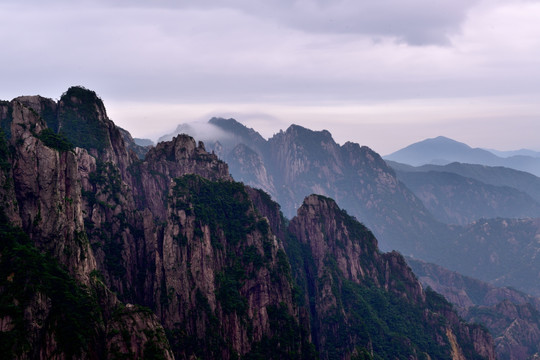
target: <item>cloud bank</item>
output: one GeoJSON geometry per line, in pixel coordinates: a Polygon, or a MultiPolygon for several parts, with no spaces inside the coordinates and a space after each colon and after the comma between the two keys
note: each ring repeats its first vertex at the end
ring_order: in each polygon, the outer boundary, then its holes
{"type": "MultiPolygon", "coordinates": [[[[490,119],[534,119],[539,117],[540,81],[540,3],[536,1],[506,0],[400,0],[297,0],[293,1],[201,0],[196,2],[124,0],[109,1],[99,0],[75,2],[53,0],[49,1],[1,2],[0,40],[4,46],[0,70],[0,99],[10,99],[20,95],[36,94],[56,98],[71,85],[81,85],[94,90],[104,99],[115,121],[141,138],[146,132],[169,131],[178,124],[212,116],[235,117],[269,136],[291,122],[357,137],[346,139],[370,145],[378,149],[401,146],[417,140],[427,130],[441,128],[438,124],[465,121],[482,130],[490,119]],[[372,129],[391,125],[410,129],[398,139],[387,140],[372,129]],[[147,127],[150,117],[153,127],[147,127]]],[[[475,146],[497,147],[508,135],[497,132],[490,143],[470,143],[475,146]]],[[[514,147],[533,146],[523,133],[523,142],[514,147]]],[[[430,132],[426,137],[442,135],[430,132]]]]}

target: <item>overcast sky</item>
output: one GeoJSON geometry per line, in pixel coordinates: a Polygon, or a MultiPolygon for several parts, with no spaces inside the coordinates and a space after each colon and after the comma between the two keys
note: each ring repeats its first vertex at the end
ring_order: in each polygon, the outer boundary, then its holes
{"type": "Polygon", "coordinates": [[[20,95],[40,95],[56,99],[71,85],[82,85],[95,91],[104,101],[111,119],[137,137],[157,138],[182,123],[207,120],[213,116],[233,117],[267,137],[294,123],[314,129],[329,129],[340,144],[350,140],[370,147],[384,155],[422,139],[444,135],[473,146],[505,150],[523,148],[540,149],[540,1],[512,0],[219,0],[176,1],[108,0],[83,1],[0,0],[0,40],[3,48],[0,57],[0,99],[9,100],[20,95]]]}

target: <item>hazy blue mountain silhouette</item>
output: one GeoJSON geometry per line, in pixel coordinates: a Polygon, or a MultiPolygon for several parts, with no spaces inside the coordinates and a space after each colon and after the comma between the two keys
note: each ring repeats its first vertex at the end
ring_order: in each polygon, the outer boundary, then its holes
{"type": "Polygon", "coordinates": [[[443,166],[439,165],[424,165],[416,167],[409,165],[387,160],[387,163],[397,172],[428,172],[432,171],[458,174],[464,177],[474,179],[486,184],[500,186],[511,187],[528,194],[539,203],[540,201],[540,178],[530,173],[501,166],[491,166],[472,164],[467,164],[455,162],[443,166]]]}
{"type": "Polygon", "coordinates": [[[410,145],[402,149],[383,157],[384,159],[411,165],[415,166],[419,166],[427,164],[444,165],[455,162],[493,166],[502,166],[531,173],[540,177],[540,158],[531,156],[522,155],[518,155],[507,157],[500,157],[487,150],[471,147],[466,144],[453,140],[443,136],[427,139],[410,145]]]}
{"type": "Polygon", "coordinates": [[[415,170],[411,172],[396,170],[397,177],[402,182],[420,198],[428,210],[440,221],[450,224],[466,225],[482,218],[521,218],[540,217],[540,203],[530,195],[513,187],[487,184],[478,180],[460,175],[452,172],[436,171],[419,172],[415,170]]]}
{"type": "Polygon", "coordinates": [[[533,157],[540,158],[540,152],[528,149],[523,149],[508,151],[504,151],[493,149],[484,149],[488,151],[489,151],[498,156],[501,157],[505,158],[513,156],[528,156],[533,157]]]}

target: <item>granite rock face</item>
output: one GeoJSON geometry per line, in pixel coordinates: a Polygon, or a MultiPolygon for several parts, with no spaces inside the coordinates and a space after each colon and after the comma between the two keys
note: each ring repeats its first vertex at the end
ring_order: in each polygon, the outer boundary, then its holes
{"type": "MultiPolygon", "coordinates": [[[[493,360],[492,339],[480,328],[460,323],[448,304],[434,293],[424,291],[399,253],[381,253],[371,232],[338,208],[332,199],[314,195],[307,198],[290,224],[282,217],[278,205],[263,191],[253,189],[232,180],[227,165],[189,136],[180,135],[149,149],[143,160],[135,154],[127,136],[108,119],[103,103],[92,90],[71,87],[57,102],[39,97],[24,97],[0,104],[0,118],[3,131],[0,144],[1,222],[0,293],[3,300],[0,310],[1,347],[15,358],[223,358],[325,359],[362,357],[392,358],[396,352],[418,360],[426,353],[433,358],[479,357],[493,360]],[[417,329],[407,335],[404,329],[417,329]]],[[[306,163],[300,159],[283,174],[303,182],[306,163]]],[[[400,186],[382,172],[373,170],[378,181],[400,186]]],[[[307,150],[276,148],[276,157],[307,150]]],[[[256,176],[267,179],[268,189],[272,190],[270,177],[261,166],[256,176]]],[[[334,145],[326,133],[320,139],[331,149],[334,145]]],[[[338,168],[320,168],[329,173],[340,173],[338,168]]],[[[344,149],[335,147],[336,154],[344,149]]]]}
{"type": "MultiPolygon", "coordinates": [[[[233,358],[240,355],[256,356],[271,346],[276,351],[300,353],[302,345],[309,349],[309,335],[299,324],[299,310],[293,300],[293,288],[282,243],[271,232],[267,221],[257,213],[243,185],[233,182],[226,165],[189,136],[178,136],[149,150],[144,160],[140,160],[129,148],[121,132],[108,118],[101,100],[92,92],[84,89],[70,89],[58,103],[39,97],[24,97],[2,105],[3,125],[9,125],[9,138],[4,135],[2,183],[2,214],[10,226],[19,226],[34,247],[56,261],[67,277],[73,277],[72,290],[96,307],[87,326],[95,336],[81,349],[65,349],[66,344],[56,344],[55,337],[59,324],[37,330],[29,324],[47,322],[57,309],[58,297],[54,291],[35,291],[23,305],[24,325],[20,329],[13,326],[13,316],[2,317],[2,329],[34,333],[27,339],[41,358],[49,358],[55,353],[84,357],[122,355],[131,358],[141,358],[151,353],[160,354],[166,358],[178,357],[233,358]],[[287,345],[277,344],[279,326],[284,322],[305,336],[287,345]],[[79,131],[92,130],[85,138],[68,127],[79,124],[79,131]],[[210,208],[204,203],[218,199],[210,208]],[[60,147],[67,142],[78,146],[60,147]]],[[[14,346],[13,355],[20,358],[35,357],[18,347],[14,346]]],[[[22,277],[20,273],[8,274],[8,281],[22,277]]]]}
{"type": "Polygon", "coordinates": [[[65,147],[65,139],[50,132],[44,119],[35,109],[57,109],[47,99],[28,97],[2,104],[2,142],[3,196],[0,214],[2,238],[1,257],[2,274],[7,273],[1,285],[2,301],[2,351],[5,356],[22,359],[33,358],[98,358],[120,356],[135,358],[149,354],[150,349],[168,359],[173,358],[162,326],[154,315],[132,305],[123,313],[118,309],[127,307],[99,280],[99,266],[88,238],[85,221],[87,216],[83,194],[84,169],[91,171],[95,161],[84,149],[65,147]],[[127,328],[138,341],[132,341],[124,337],[113,336],[127,323],[127,317],[132,321],[127,328]]]}
{"type": "Polygon", "coordinates": [[[23,229],[25,229],[38,248],[50,253],[69,269],[74,276],[84,283],[88,283],[90,272],[96,269],[96,263],[90,250],[84,229],[81,195],[81,187],[76,154],[70,151],[61,152],[47,146],[37,137],[46,127],[44,121],[31,109],[18,102],[13,102],[13,121],[11,125],[11,134],[16,143],[13,147],[13,181],[23,229]]]}
{"type": "Polygon", "coordinates": [[[305,257],[303,278],[306,299],[311,305],[313,337],[320,350],[321,358],[347,357],[351,354],[375,353],[383,357],[400,356],[418,360],[427,354],[432,358],[460,358],[467,359],[479,356],[495,360],[492,338],[479,327],[464,324],[446,301],[432,291],[425,291],[401,255],[396,252],[380,253],[376,240],[370,231],[338,207],[333,200],[319,195],[312,195],[307,197],[290,223],[289,230],[308,255],[305,257]],[[398,346],[393,339],[398,328],[409,328],[409,332],[401,341],[408,346],[398,346]],[[373,333],[380,334],[374,338],[373,333]]]}

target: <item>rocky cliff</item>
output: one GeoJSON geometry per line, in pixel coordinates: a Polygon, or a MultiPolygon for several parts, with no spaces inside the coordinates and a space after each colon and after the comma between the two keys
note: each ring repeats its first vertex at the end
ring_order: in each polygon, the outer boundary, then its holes
{"type": "Polygon", "coordinates": [[[433,252],[437,245],[432,239],[441,240],[439,229],[445,229],[444,225],[436,221],[418,198],[399,181],[394,172],[382,159],[379,155],[367,147],[349,142],[341,146],[335,142],[328,131],[313,131],[294,124],[265,141],[254,129],[248,129],[233,119],[221,119],[215,118],[208,122],[231,136],[218,139],[218,147],[210,145],[218,154],[230,164],[231,173],[239,180],[249,185],[263,189],[279,202],[286,217],[293,217],[305,196],[314,193],[321,194],[334,199],[345,209],[364,221],[381,241],[381,247],[386,250],[396,249],[407,254],[419,255],[433,252]]]}
{"type": "MultiPolygon", "coordinates": [[[[394,358],[397,353],[413,358],[493,358],[491,338],[478,327],[460,324],[456,314],[433,292],[424,292],[398,253],[381,254],[372,233],[339,209],[332,200],[317,196],[309,197],[288,226],[277,206],[267,194],[231,180],[227,165],[190,137],[182,134],[149,150],[142,160],[130,149],[129,138],[108,119],[102,102],[93,91],[78,87],[70,88],[57,102],[39,97],[24,97],[0,104],[0,119],[4,134],[0,142],[1,219],[0,296],[0,348],[14,358],[198,358],[249,359],[338,358],[394,358]]],[[[297,180],[301,163],[289,172],[297,180]]]]}
{"type": "Polygon", "coordinates": [[[370,231],[337,206],[333,200],[319,195],[313,195],[306,198],[295,217],[290,222],[289,231],[304,252],[303,266],[294,272],[303,276],[305,302],[310,303],[310,310],[314,340],[320,350],[321,358],[347,358],[351,355],[374,354],[382,358],[408,358],[412,359],[427,358],[448,359],[481,357],[495,359],[491,338],[478,327],[463,324],[444,299],[432,291],[424,291],[402,256],[395,252],[381,253],[378,249],[376,240],[370,231]]]}
{"type": "Polygon", "coordinates": [[[452,303],[463,318],[469,321],[482,324],[491,331],[494,337],[496,353],[499,359],[506,359],[519,360],[532,359],[540,355],[540,340],[539,336],[540,322],[540,299],[523,293],[511,288],[500,288],[459,274],[445,269],[439,266],[408,258],[408,262],[424,286],[429,286],[442,295],[452,303]]]}
{"type": "Polygon", "coordinates": [[[464,313],[464,317],[477,323],[482,323],[494,334],[496,347],[494,348],[500,359],[509,359],[513,360],[526,359],[534,359],[540,356],[539,346],[540,340],[540,313],[530,303],[516,304],[508,300],[505,300],[493,306],[481,306],[468,308],[464,313]]]}
{"type": "MultiPolygon", "coordinates": [[[[101,280],[97,261],[88,239],[85,224],[86,217],[79,158],[88,153],[83,149],[75,148],[63,137],[51,131],[37,111],[18,100],[2,104],[2,152],[2,205],[0,210],[1,252],[0,264],[2,273],[1,279],[2,311],[0,315],[2,326],[1,340],[2,354],[8,358],[41,358],[45,359],[123,357],[134,358],[159,354],[164,358],[172,358],[164,330],[154,314],[138,306],[122,304],[101,280]]],[[[35,104],[51,104],[47,100],[37,97],[20,99],[41,111],[55,107],[39,107],[35,104]]]]}
{"type": "MultiPolygon", "coordinates": [[[[2,345],[16,357],[72,357],[115,357],[139,358],[151,354],[166,357],[234,358],[241,355],[256,357],[271,350],[283,358],[314,354],[308,333],[299,325],[299,310],[293,300],[292,282],[283,245],[270,231],[267,221],[259,215],[242,184],[232,182],[226,165],[188,136],[179,136],[150,150],[144,160],[139,160],[126,143],[127,137],[108,119],[102,102],[92,91],[71,87],[57,103],[40,97],[23,97],[2,105],[2,126],[8,128],[9,139],[2,137],[3,216],[9,231],[16,233],[18,225],[37,255],[44,252],[50,261],[58,261],[58,269],[71,287],[58,293],[58,282],[48,283],[49,278],[35,280],[44,283],[45,290],[34,289],[21,293],[9,285],[38,274],[9,269],[13,262],[3,262],[7,280],[2,293],[8,304],[12,300],[18,313],[31,314],[17,317],[8,312],[1,316],[6,341],[26,333],[37,333],[21,344],[2,345]],[[62,337],[63,324],[52,315],[64,305],[67,297],[73,300],[74,311],[84,313],[81,319],[70,311],[59,320],[72,316],[77,321],[74,336],[86,339],[68,346],[62,337]],[[278,330],[285,326],[296,334],[287,339],[278,330]],[[50,319],[50,325],[37,332],[31,324],[46,322],[50,319]],[[24,350],[28,346],[35,349],[34,355],[24,350]]],[[[18,250],[19,239],[1,252],[6,255],[18,250]]]]}

